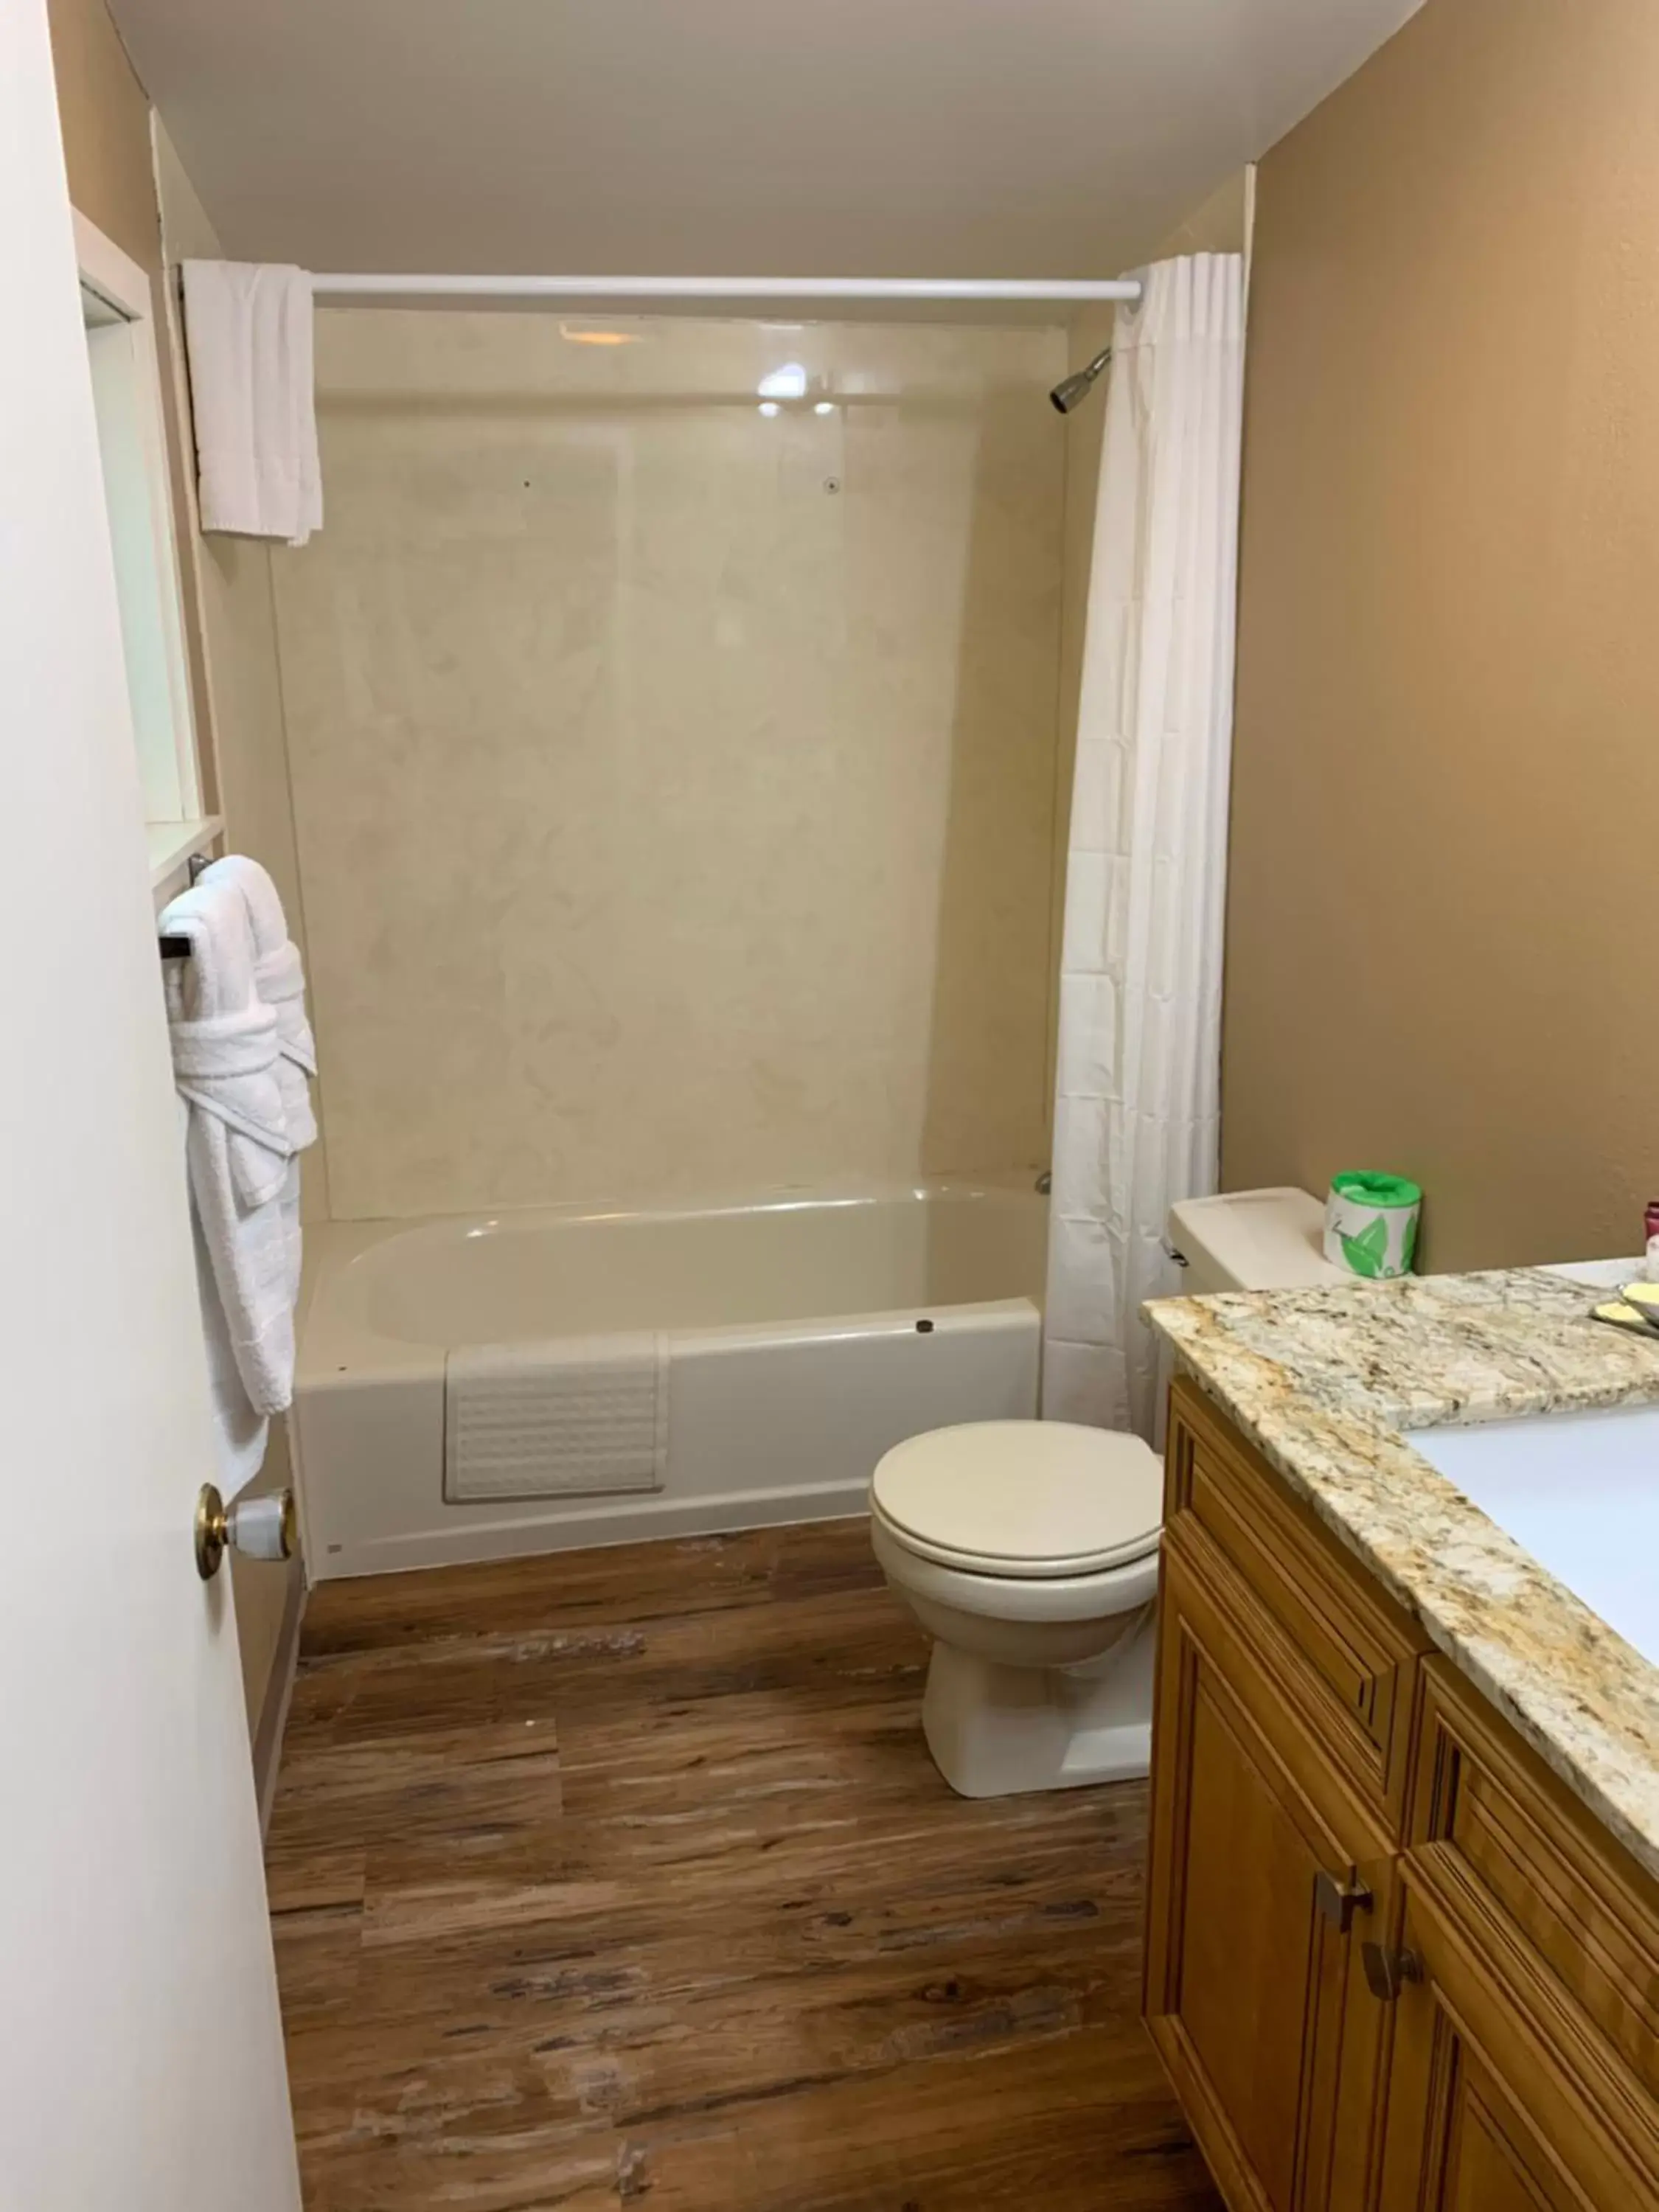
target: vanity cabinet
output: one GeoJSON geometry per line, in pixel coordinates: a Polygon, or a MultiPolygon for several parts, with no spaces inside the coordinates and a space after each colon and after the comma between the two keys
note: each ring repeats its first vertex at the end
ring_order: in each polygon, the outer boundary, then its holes
{"type": "Polygon", "coordinates": [[[1148,2027],[1231,2212],[1659,2212],[1659,1890],[1194,1387],[1177,1382],[1171,1402],[1154,1737],[1145,1998],[1148,2027]]]}

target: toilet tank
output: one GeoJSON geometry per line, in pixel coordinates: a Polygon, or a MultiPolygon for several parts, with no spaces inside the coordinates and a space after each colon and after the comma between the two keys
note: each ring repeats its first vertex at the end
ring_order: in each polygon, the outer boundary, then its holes
{"type": "Polygon", "coordinates": [[[1324,1259],[1322,1249],[1323,1205],[1309,1193],[1297,1188],[1273,1188],[1181,1201],[1171,1207],[1168,1220],[1169,1247],[1184,1264],[1182,1294],[1196,1296],[1232,1290],[1280,1289],[1354,1280],[1353,1276],[1324,1259]]]}

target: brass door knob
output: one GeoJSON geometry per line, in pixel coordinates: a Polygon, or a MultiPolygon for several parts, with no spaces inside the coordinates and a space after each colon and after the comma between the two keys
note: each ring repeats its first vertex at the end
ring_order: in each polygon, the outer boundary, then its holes
{"type": "Polygon", "coordinates": [[[210,1580],[218,1571],[228,1547],[234,1547],[246,1558],[283,1561],[294,1557],[297,1545],[297,1516],[292,1489],[270,1496],[240,1499],[228,1510],[216,1486],[210,1483],[203,1486],[197,1503],[194,1529],[196,1561],[202,1580],[210,1580]]]}

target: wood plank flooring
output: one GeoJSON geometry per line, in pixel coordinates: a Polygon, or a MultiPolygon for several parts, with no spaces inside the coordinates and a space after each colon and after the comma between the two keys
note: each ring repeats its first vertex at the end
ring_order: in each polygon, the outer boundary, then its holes
{"type": "Polygon", "coordinates": [[[313,1596],[267,1849],[273,1923],[308,2212],[614,2212],[641,2197],[668,2212],[1219,2212],[1137,2018],[1145,1793],[1138,1784],[974,1805],[954,1798],[930,1765],[919,1729],[926,1644],[882,1585],[861,1521],[322,1586],[313,1596]]]}

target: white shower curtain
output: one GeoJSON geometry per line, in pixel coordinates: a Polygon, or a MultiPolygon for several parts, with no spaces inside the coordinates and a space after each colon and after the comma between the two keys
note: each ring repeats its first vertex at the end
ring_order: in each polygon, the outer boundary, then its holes
{"type": "Polygon", "coordinates": [[[1043,1385],[1044,1416],[1154,1435],[1158,1417],[1159,1360],[1139,1304],[1179,1285],[1162,1244],[1170,1203],[1214,1189],[1218,1167],[1220,993],[1234,644],[1243,326],[1243,258],[1206,253],[1145,270],[1142,298],[1116,315],[1090,586],[1065,905],[1043,1385]]]}

